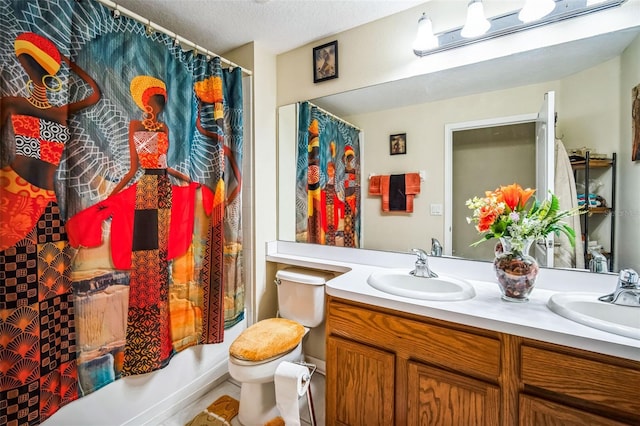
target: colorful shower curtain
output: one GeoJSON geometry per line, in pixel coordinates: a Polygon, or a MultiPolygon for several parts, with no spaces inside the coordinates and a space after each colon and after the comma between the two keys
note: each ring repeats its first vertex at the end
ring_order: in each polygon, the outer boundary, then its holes
{"type": "Polygon", "coordinates": [[[334,246],[358,247],[360,242],[360,203],[361,199],[360,186],[360,150],[359,129],[328,114],[319,108],[307,102],[298,103],[298,129],[296,203],[296,241],[334,246]]]}
{"type": "Polygon", "coordinates": [[[241,69],[223,70],[219,58],[210,59],[195,52],[184,51],[170,38],[126,17],[113,17],[110,10],[94,0],[0,0],[0,116],[0,402],[0,424],[39,424],[64,405],[124,376],[150,372],[166,366],[174,354],[192,345],[222,342],[225,326],[242,320],[244,302],[242,267],[241,201],[243,125],[241,69]]]}

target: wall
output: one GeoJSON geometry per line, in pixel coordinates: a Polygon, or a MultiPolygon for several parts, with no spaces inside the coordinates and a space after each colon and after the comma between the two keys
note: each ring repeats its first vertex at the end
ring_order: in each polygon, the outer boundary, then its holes
{"type": "MultiPolygon", "coordinates": [[[[620,151],[618,90],[612,90],[611,83],[619,79],[612,77],[620,73],[620,59],[615,58],[602,64],[561,80],[474,95],[366,114],[344,117],[365,131],[365,144],[362,176],[366,179],[370,173],[380,174],[403,173],[408,171],[425,170],[426,175],[421,194],[414,199],[414,213],[410,215],[383,215],[380,210],[380,197],[366,197],[367,183],[363,182],[363,222],[364,248],[406,251],[413,247],[429,247],[432,236],[444,241],[444,216],[430,216],[430,204],[444,204],[444,128],[447,124],[526,114],[537,113],[547,91],[556,91],[557,131],[568,148],[587,146],[608,154],[620,151]],[[389,134],[407,132],[407,155],[389,155],[389,134]]],[[[608,229],[605,225],[595,237],[600,241],[608,241],[608,229]]]]}
{"type": "MultiPolygon", "coordinates": [[[[462,26],[464,18],[455,2],[435,1],[351,30],[320,40],[278,56],[278,105],[314,98],[402,78],[488,59],[637,25],[640,0],[629,0],[620,7],[606,12],[607,20],[596,14],[445,52],[419,59],[411,53],[410,46],[415,34],[417,18],[424,10],[433,18],[435,32],[462,26]],[[317,84],[312,84],[311,47],[336,39],[339,43],[340,78],[317,84]]],[[[432,108],[408,107],[394,111],[373,113],[368,117],[344,117],[365,130],[365,153],[363,177],[386,170],[426,169],[425,194],[415,200],[416,211],[428,212],[429,203],[443,203],[442,128],[443,123],[538,112],[544,92],[556,89],[557,110],[561,112],[557,131],[568,147],[588,146],[607,153],[615,151],[622,154],[620,142],[624,137],[618,124],[625,110],[621,110],[618,90],[608,90],[604,82],[618,82],[622,66],[619,57],[602,69],[598,68],[572,79],[521,88],[521,93],[495,92],[480,99],[475,96],[459,99],[463,105],[454,104],[453,100],[432,103],[432,108]],[[388,135],[407,131],[409,150],[407,156],[388,156],[388,135]],[[383,167],[375,162],[376,152],[383,154],[383,167]],[[601,106],[595,115],[588,112],[593,106],[601,106]],[[579,96],[575,102],[571,100],[574,95],[579,96]]],[[[428,216],[421,217],[425,225],[417,230],[410,219],[399,217],[387,220],[390,225],[378,226],[375,231],[382,233],[381,240],[392,241],[391,230],[412,229],[411,235],[390,249],[405,250],[409,247],[424,246],[429,237],[442,235],[443,217],[428,216]]],[[[484,1],[486,14],[491,17],[514,9],[514,2],[484,1]]],[[[626,167],[619,170],[619,182],[637,178],[626,167]]],[[[372,208],[365,204],[363,222],[365,229],[370,225],[372,208]]],[[[608,227],[596,228],[596,240],[608,239],[608,227]]],[[[638,259],[637,247],[632,251],[638,259]]],[[[627,216],[634,209],[627,207],[627,216]]],[[[632,57],[627,62],[638,62],[632,57]]],[[[634,199],[626,194],[627,201],[634,199]]]]}
{"type": "MultiPolygon", "coordinates": [[[[614,151],[619,157],[622,146],[619,123],[622,112],[620,106],[620,88],[621,58],[617,57],[599,66],[584,71],[562,81],[562,93],[557,106],[560,116],[558,123],[557,132],[567,147],[579,148],[587,146],[597,153],[605,153],[610,157],[614,151]]],[[[596,241],[608,250],[610,249],[611,221],[602,215],[596,215],[591,217],[589,222],[591,241],[596,241]]],[[[612,172],[605,169],[593,169],[590,173],[590,180],[595,179],[603,184],[597,191],[589,190],[602,195],[610,204],[611,198],[612,172]]],[[[618,183],[630,178],[618,172],[618,183]]],[[[584,183],[584,174],[578,173],[578,180],[584,183]]],[[[629,111],[630,105],[626,105],[625,109],[629,111]]],[[[615,264],[619,262],[616,253],[615,264]]]]}
{"type": "MultiPolygon", "coordinates": [[[[370,173],[387,174],[426,170],[425,180],[422,184],[420,193],[414,200],[414,213],[410,215],[387,215],[380,212],[380,197],[371,197],[364,195],[362,205],[364,229],[364,248],[406,251],[413,247],[429,247],[432,236],[444,242],[444,216],[430,216],[430,204],[444,204],[444,133],[446,124],[533,113],[539,110],[546,91],[559,89],[558,82],[547,83],[451,99],[355,116],[345,118],[365,131],[364,163],[362,176],[366,179],[370,173]],[[407,154],[389,156],[389,134],[407,132],[407,154]]],[[[366,181],[362,183],[364,194],[369,189],[366,181]]]]}
{"type": "MultiPolygon", "coordinates": [[[[412,53],[411,46],[415,37],[419,17],[425,12],[432,18],[435,33],[463,26],[466,16],[463,1],[433,0],[427,3],[365,25],[324,38],[279,55],[277,59],[277,105],[279,106],[377,84],[488,60],[534,49],[566,42],[637,25],[637,17],[640,12],[640,0],[629,0],[620,7],[605,12],[607,17],[603,19],[601,14],[590,15],[455,49],[419,58],[412,53]],[[312,48],[333,40],[339,40],[339,78],[315,84],[312,77],[312,48]]],[[[486,16],[494,16],[518,9],[525,1],[483,0],[486,16]]]]}
{"type": "Polygon", "coordinates": [[[466,200],[482,195],[488,190],[516,182],[525,188],[535,188],[536,181],[535,146],[535,122],[457,131],[453,132],[452,149],[452,193],[452,225],[451,254],[463,258],[493,261],[495,254],[495,241],[474,246],[470,245],[480,240],[476,228],[466,222],[473,212],[465,206],[466,200]]]}
{"type": "Polygon", "coordinates": [[[631,100],[631,89],[640,83],[640,37],[637,37],[634,41],[623,53],[621,58],[622,68],[620,79],[620,107],[624,112],[620,117],[620,136],[621,146],[619,152],[619,175],[622,179],[619,188],[619,213],[618,217],[619,223],[618,229],[625,228],[625,233],[619,233],[617,238],[618,244],[619,268],[633,268],[640,273],[640,196],[640,161],[631,162],[632,134],[631,115],[629,111],[631,100]]]}
{"type": "Polygon", "coordinates": [[[253,140],[251,146],[251,178],[244,181],[244,191],[251,195],[250,224],[244,223],[245,229],[251,230],[252,243],[246,243],[245,258],[249,261],[246,270],[251,276],[251,298],[247,302],[249,324],[265,318],[274,317],[276,313],[276,291],[272,281],[275,273],[266,266],[265,257],[266,242],[277,239],[277,214],[276,199],[277,176],[275,172],[277,163],[276,124],[276,57],[257,41],[232,52],[227,52],[224,56],[243,66],[253,70],[253,140]]]}
{"type": "Polygon", "coordinates": [[[275,286],[271,275],[266,268],[265,257],[266,243],[277,238],[277,227],[276,188],[277,184],[276,161],[277,148],[276,139],[276,57],[265,49],[257,49],[255,70],[255,99],[254,176],[253,188],[254,204],[253,212],[254,224],[253,228],[255,241],[254,249],[255,269],[255,288],[254,296],[256,300],[254,306],[255,319],[258,320],[275,316],[273,305],[276,299],[275,286]]]}

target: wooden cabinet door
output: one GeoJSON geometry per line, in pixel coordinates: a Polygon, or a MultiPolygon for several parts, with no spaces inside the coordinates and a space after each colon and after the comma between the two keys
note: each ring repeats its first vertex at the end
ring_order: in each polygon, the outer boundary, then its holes
{"type": "Polygon", "coordinates": [[[386,426],[394,425],[394,380],[395,356],[388,352],[341,338],[333,336],[327,336],[326,405],[326,425],[373,426],[377,425],[386,426]]]}
{"type": "Polygon", "coordinates": [[[519,426],[537,426],[541,425],[556,426],[603,426],[622,425],[624,424],[603,417],[568,407],[564,405],[526,395],[521,394],[519,406],[520,417],[519,426]]]}
{"type": "Polygon", "coordinates": [[[478,380],[442,370],[415,362],[409,362],[408,370],[408,419],[407,424],[416,426],[431,425],[495,425],[499,424],[500,402],[500,392],[498,387],[478,380]]]}

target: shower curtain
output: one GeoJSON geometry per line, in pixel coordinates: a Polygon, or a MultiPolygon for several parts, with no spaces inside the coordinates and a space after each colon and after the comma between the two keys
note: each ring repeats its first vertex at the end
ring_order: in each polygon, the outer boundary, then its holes
{"type": "Polygon", "coordinates": [[[222,69],[219,58],[210,59],[195,52],[183,51],[171,38],[127,17],[112,17],[110,10],[95,1],[55,0],[0,0],[0,76],[0,399],[0,424],[39,424],[62,406],[124,376],[150,372],[168,365],[172,355],[192,345],[222,342],[225,326],[242,320],[244,301],[242,269],[241,211],[243,104],[241,69],[222,69]]]}
{"type": "Polygon", "coordinates": [[[307,102],[298,103],[298,135],[296,179],[296,241],[334,246],[355,247],[360,246],[360,181],[360,133],[357,128],[332,116],[319,108],[307,102]]]}

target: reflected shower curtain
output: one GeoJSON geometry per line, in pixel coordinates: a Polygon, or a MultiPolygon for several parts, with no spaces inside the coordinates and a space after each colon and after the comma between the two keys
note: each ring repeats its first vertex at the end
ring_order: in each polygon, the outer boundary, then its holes
{"type": "Polygon", "coordinates": [[[296,201],[296,241],[334,246],[358,247],[360,239],[360,151],[359,130],[345,122],[337,119],[307,102],[303,102],[298,105],[298,129],[296,201]]]}
{"type": "Polygon", "coordinates": [[[242,318],[244,301],[241,228],[242,98],[241,69],[223,70],[218,57],[211,60],[175,45],[172,39],[126,17],[113,18],[109,9],[94,1],[54,0],[0,0],[0,73],[0,289],[0,401],[0,423],[37,424],[51,416],[58,408],[123,376],[150,372],[167,365],[174,353],[200,343],[222,342],[225,323],[233,324],[242,318]]]}

